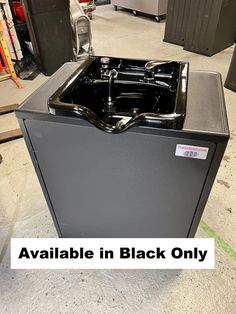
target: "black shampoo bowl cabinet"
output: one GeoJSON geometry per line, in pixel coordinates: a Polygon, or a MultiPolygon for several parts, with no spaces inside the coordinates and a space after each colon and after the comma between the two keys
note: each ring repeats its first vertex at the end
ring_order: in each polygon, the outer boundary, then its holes
{"type": "Polygon", "coordinates": [[[59,236],[66,237],[147,237],[153,238],[164,237],[193,237],[196,231],[228,141],[229,133],[221,79],[220,74],[214,72],[188,71],[188,63],[170,61],[135,60],[106,57],[83,57],[77,62],[66,63],[43,85],[22,104],[16,112],[25,140],[59,236]]]}

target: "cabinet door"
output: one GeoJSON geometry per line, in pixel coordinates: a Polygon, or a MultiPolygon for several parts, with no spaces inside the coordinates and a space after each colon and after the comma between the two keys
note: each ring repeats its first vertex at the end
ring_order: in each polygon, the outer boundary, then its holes
{"type": "Polygon", "coordinates": [[[95,128],[61,123],[27,120],[25,123],[41,173],[63,237],[187,237],[191,224],[215,149],[215,144],[187,139],[161,136],[132,132],[126,132],[118,135],[108,134],[95,128]],[[176,156],[176,150],[177,144],[207,147],[209,151],[206,159],[195,159],[176,156]]]}

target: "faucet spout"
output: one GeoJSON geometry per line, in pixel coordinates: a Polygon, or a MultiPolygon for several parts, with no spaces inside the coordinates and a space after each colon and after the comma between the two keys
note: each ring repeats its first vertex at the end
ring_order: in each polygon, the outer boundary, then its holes
{"type": "Polygon", "coordinates": [[[112,69],[109,74],[108,87],[108,100],[106,108],[107,113],[108,112],[113,112],[114,108],[114,104],[112,100],[112,87],[114,80],[117,76],[118,74],[117,70],[113,69],[112,69]]]}

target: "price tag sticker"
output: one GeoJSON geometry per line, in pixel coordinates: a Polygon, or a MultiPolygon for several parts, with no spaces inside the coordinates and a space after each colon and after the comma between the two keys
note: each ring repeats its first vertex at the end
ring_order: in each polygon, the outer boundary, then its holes
{"type": "Polygon", "coordinates": [[[189,158],[206,160],[210,148],[206,147],[190,146],[181,144],[177,144],[176,149],[175,155],[181,157],[189,158]]]}

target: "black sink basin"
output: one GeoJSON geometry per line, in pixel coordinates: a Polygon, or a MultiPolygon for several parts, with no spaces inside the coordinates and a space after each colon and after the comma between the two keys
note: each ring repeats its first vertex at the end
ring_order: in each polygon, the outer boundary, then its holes
{"type": "Polygon", "coordinates": [[[126,59],[102,57],[88,57],[86,60],[62,87],[58,89],[54,95],[48,100],[49,112],[52,114],[77,116],[85,119],[99,128],[107,132],[115,133],[119,133],[124,131],[132,126],[148,126],[180,129],[182,127],[186,111],[187,84],[188,76],[188,64],[183,62],[163,61],[132,60],[126,59]]]}

